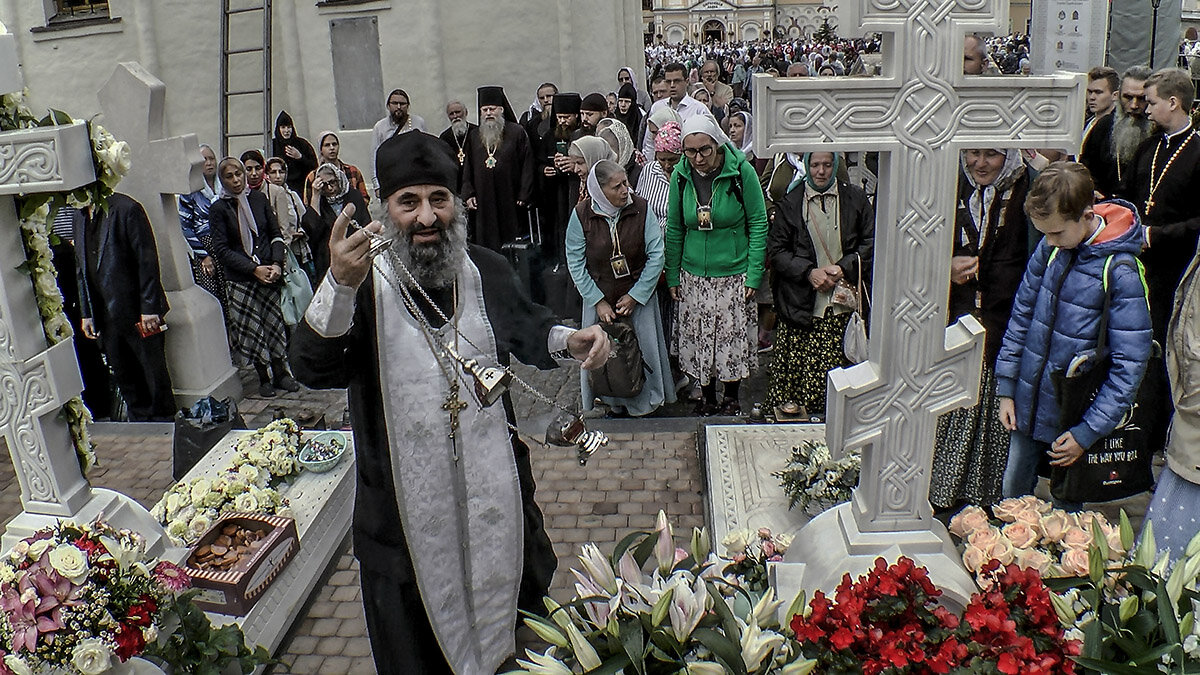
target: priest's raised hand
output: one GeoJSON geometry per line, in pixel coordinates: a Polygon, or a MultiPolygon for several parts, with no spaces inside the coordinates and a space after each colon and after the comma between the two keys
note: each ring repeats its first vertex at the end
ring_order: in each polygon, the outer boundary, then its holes
{"type": "Polygon", "coordinates": [[[330,252],[330,269],[334,279],[339,284],[357,289],[365,279],[372,267],[372,258],[370,254],[371,242],[370,234],[378,234],[384,226],[378,221],[373,221],[364,228],[359,229],[347,236],[347,232],[356,208],[353,204],[347,204],[336,219],[331,229],[329,242],[330,252]]]}

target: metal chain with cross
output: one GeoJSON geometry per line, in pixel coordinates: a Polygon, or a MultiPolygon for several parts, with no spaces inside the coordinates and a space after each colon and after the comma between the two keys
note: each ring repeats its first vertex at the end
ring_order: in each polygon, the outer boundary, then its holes
{"type": "Polygon", "coordinates": [[[860,448],[863,454],[861,478],[851,503],[821,514],[799,536],[818,545],[792,547],[787,560],[804,566],[774,569],[779,585],[831,589],[845,572],[866,569],[877,555],[905,554],[928,566],[953,598],[974,588],[961,567],[944,528],[933,518],[927,496],[938,416],[977,400],[983,348],[983,328],[969,315],[947,328],[951,250],[960,149],[972,148],[1074,148],[1082,131],[1083,75],[1009,78],[962,75],[963,45],[968,32],[1007,32],[1008,0],[850,0],[846,25],[883,33],[883,76],[871,78],[773,78],[759,74],[754,79],[755,155],[765,157],[786,151],[881,151],[869,361],[831,372],[826,433],[834,454],[860,448]]]}

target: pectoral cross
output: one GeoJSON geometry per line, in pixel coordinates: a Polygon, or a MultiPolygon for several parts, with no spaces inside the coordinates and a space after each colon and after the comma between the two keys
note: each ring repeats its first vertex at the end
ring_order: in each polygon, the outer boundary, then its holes
{"type": "Polygon", "coordinates": [[[459,398],[459,383],[455,381],[450,384],[450,392],[441,406],[442,409],[448,412],[450,423],[450,431],[448,435],[452,442],[454,456],[453,457],[456,463],[458,461],[458,457],[456,441],[456,433],[459,427],[459,420],[460,412],[468,407],[467,403],[459,398]]]}
{"type": "Polygon", "coordinates": [[[461,166],[465,161],[465,154],[464,150],[460,147],[457,154],[458,162],[461,166]]]}

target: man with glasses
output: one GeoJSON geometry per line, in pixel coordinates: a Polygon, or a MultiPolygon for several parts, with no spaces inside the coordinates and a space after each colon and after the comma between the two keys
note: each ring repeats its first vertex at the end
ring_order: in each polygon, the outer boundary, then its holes
{"type": "Polygon", "coordinates": [[[422,117],[409,114],[410,98],[403,89],[394,89],[386,98],[387,115],[376,123],[373,128],[371,152],[374,189],[378,193],[379,185],[378,178],[375,174],[375,166],[374,157],[379,146],[385,141],[393,136],[415,130],[426,133],[426,124],[422,117]]]}

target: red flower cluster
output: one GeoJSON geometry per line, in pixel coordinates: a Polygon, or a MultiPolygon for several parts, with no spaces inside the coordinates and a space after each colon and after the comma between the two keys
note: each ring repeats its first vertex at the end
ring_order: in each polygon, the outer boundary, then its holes
{"type": "Polygon", "coordinates": [[[809,604],[810,614],[793,616],[791,626],[806,657],[818,660],[820,672],[835,673],[861,672],[865,675],[944,675],[956,669],[996,663],[1002,673],[1029,675],[1074,674],[1074,664],[1067,656],[1079,653],[1080,644],[1064,640],[1047,590],[1036,571],[1023,571],[1013,565],[1000,573],[997,561],[984,571],[995,581],[989,590],[973,596],[962,619],[936,602],[941,593],[931,582],[926,570],[904,556],[890,567],[883,558],[878,558],[872,571],[853,582],[847,573],[836,590],[834,602],[818,590],[809,604]]]}
{"type": "Polygon", "coordinates": [[[890,568],[883,558],[878,558],[873,569],[854,583],[847,573],[835,593],[836,604],[818,590],[810,603],[811,612],[807,618],[799,615],[792,618],[791,626],[807,657],[817,659],[831,672],[852,671],[858,666],[865,675],[884,673],[946,673],[966,655],[966,649],[953,634],[959,625],[959,617],[935,604],[941,593],[932,583],[925,568],[916,566],[909,558],[902,557],[890,568]]]}
{"type": "Polygon", "coordinates": [[[121,662],[126,662],[129,658],[141,654],[147,645],[142,629],[131,624],[121,624],[114,634],[116,645],[115,652],[121,662]]]}
{"type": "Polygon", "coordinates": [[[969,638],[977,658],[996,663],[999,670],[1007,675],[1022,673],[1032,675],[1073,674],[1075,663],[1067,657],[1080,654],[1082,644],[1078,641],[1064,640],[1062,630],[1050,600],[1049,592],[1036,570],[1023,570],[1013,563],[1002,569],[998,561],[992,559],[980,572],[993,582],[988,589],[973,595],[965,611],[964,618],[970,629],[969,638]]]}

